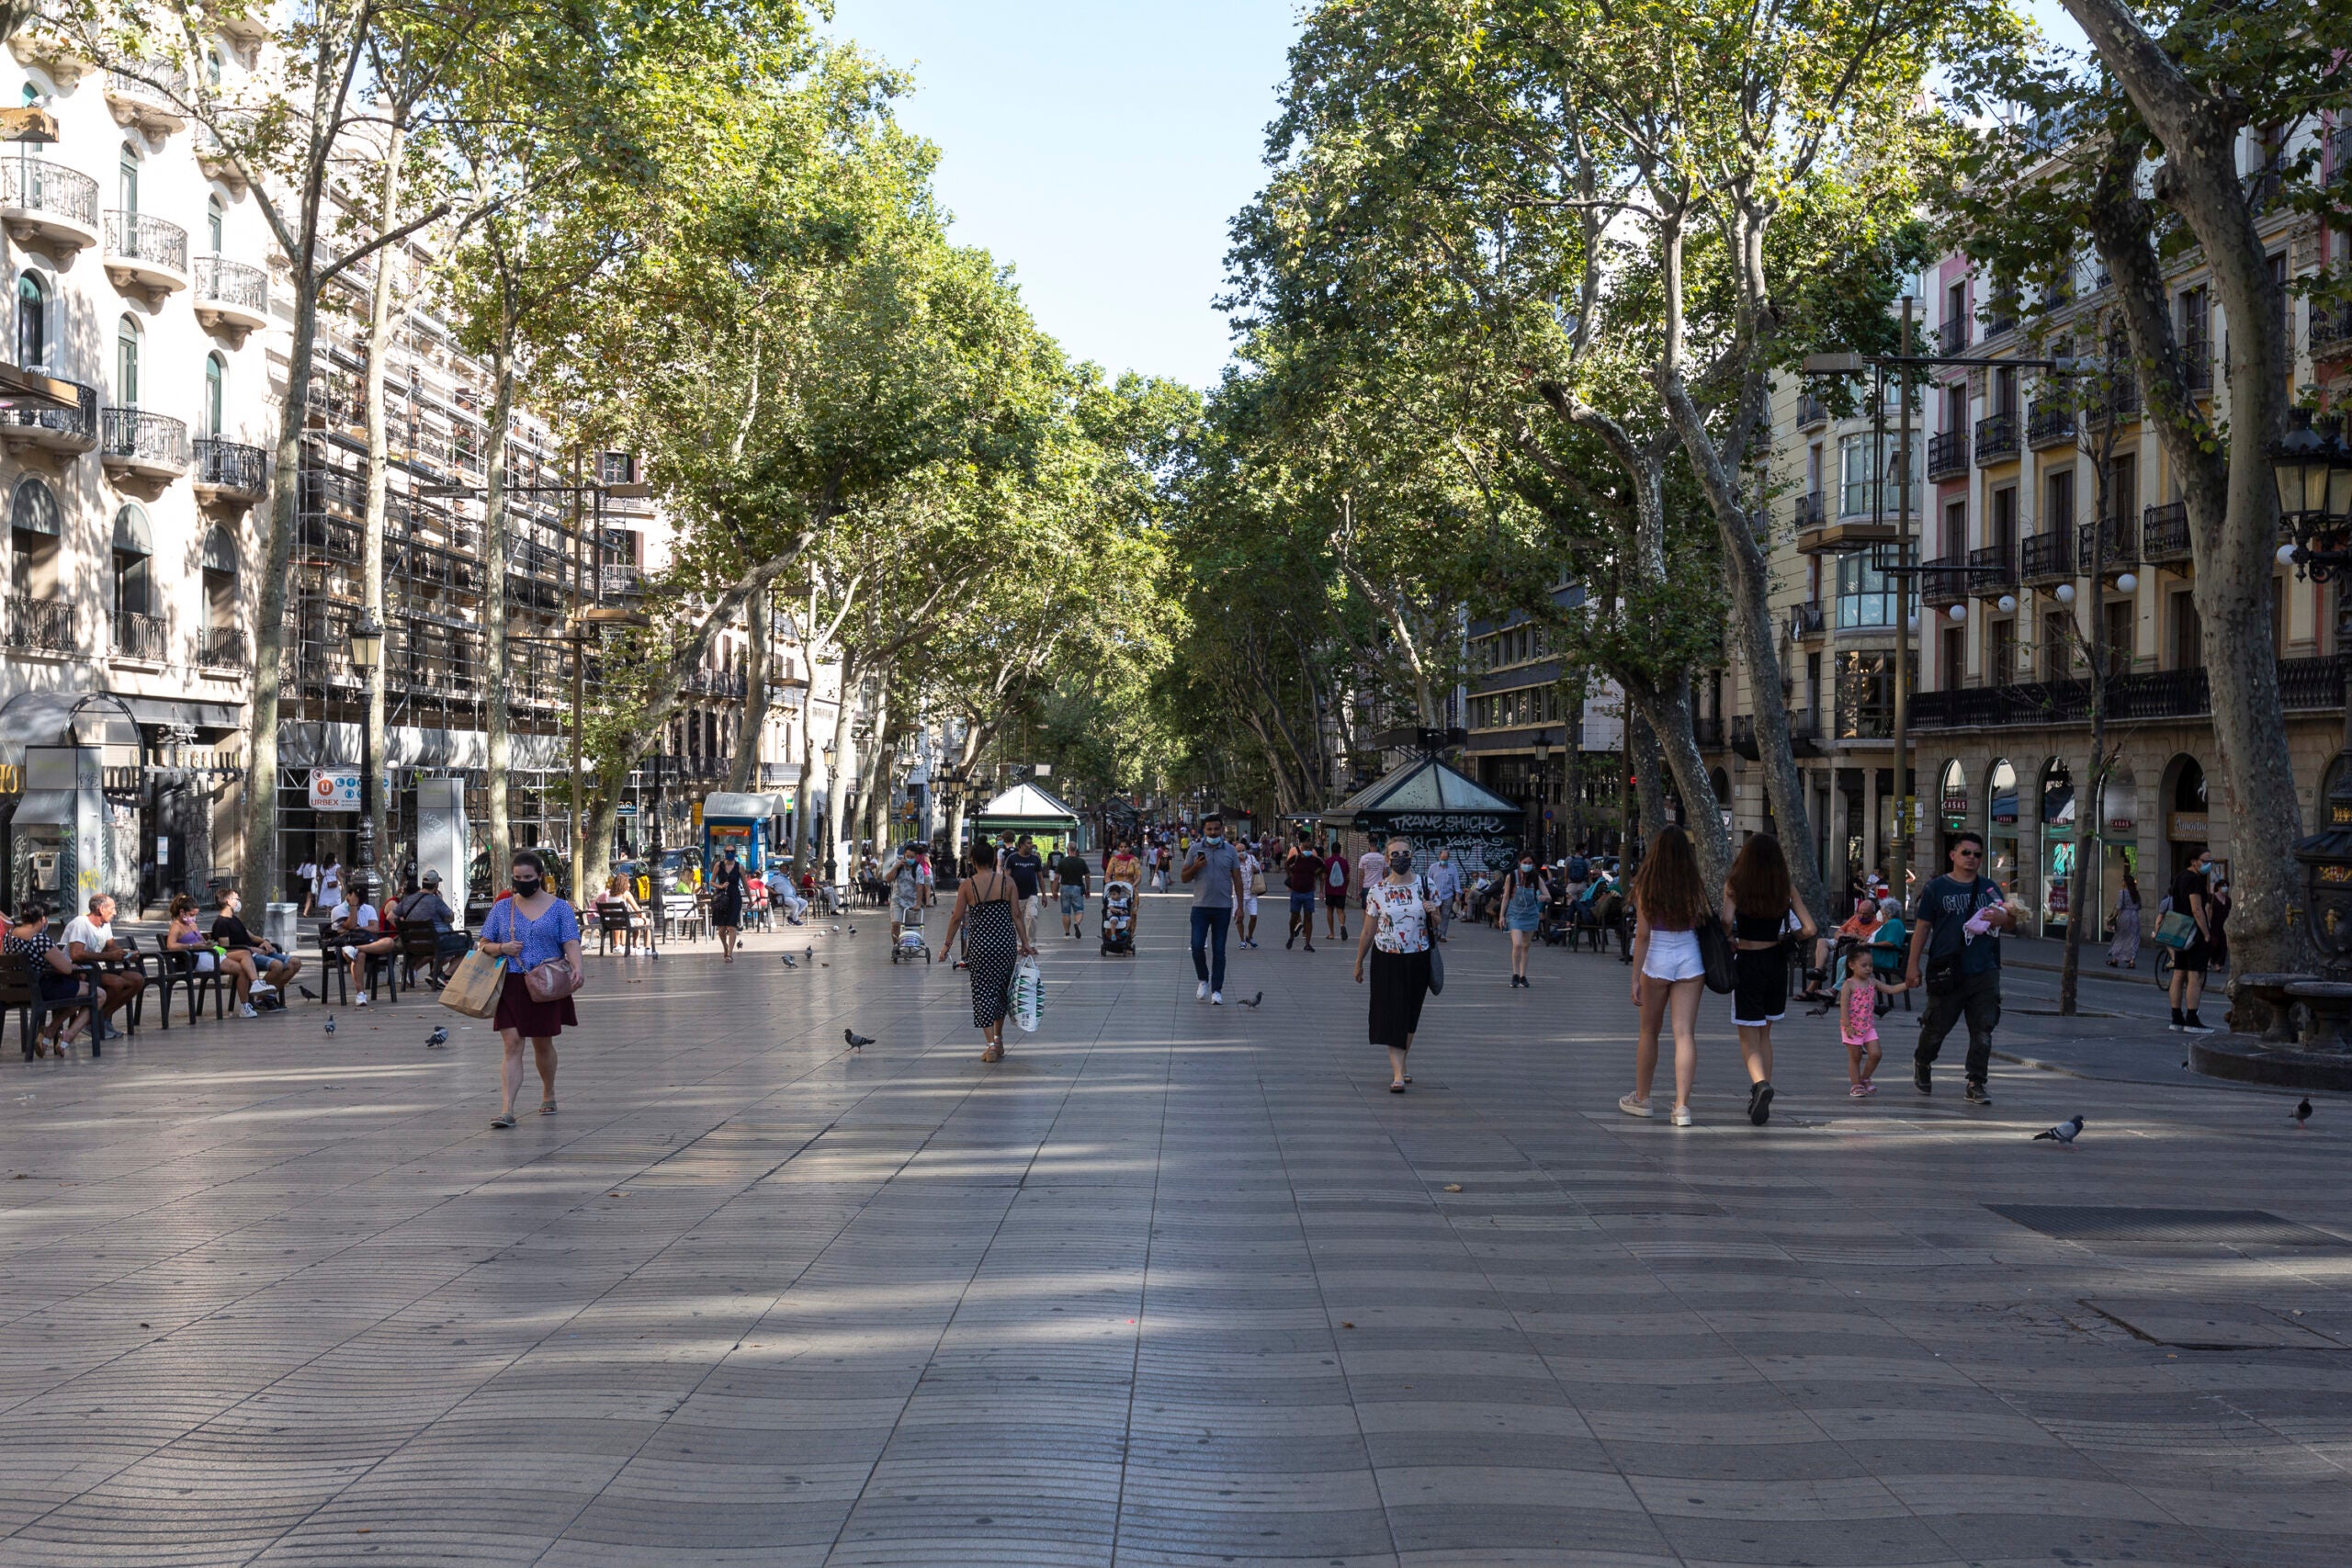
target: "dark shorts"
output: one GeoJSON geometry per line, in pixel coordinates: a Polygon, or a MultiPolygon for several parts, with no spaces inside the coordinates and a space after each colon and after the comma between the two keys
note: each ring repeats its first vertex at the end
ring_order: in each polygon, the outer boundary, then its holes
{"type": "Polygon", "coordinates": [[[1345,891],[1339,892],[1327,892],[1325,896],[1325,904],[1328,908],[1345,909],[1347,902],[1345,891]]]}
{"type": "Polygon", "coordinates": [[[1735,1025],[1761,1026],[1779,1021],[1785,1014],[1788,991],[1788,960],[1784,950],[1778,946],[1767,949],[1736,951],[1734,954],[1735,988],[1732,996],[1735,1025]]]}
{"type": "Polygon", "coordinates": [[[1295,913],[1304,911],[1311,914],[1315,902],[1315,895],[1311,892],[1303,892],[1292,891],[1289,896],[1290,909],[1295,913]]]}
{"type": "Polygon", "coordinates": [[[2209,969],[2211,951],[2209,943],[2201,938],[2176,953],[2173,965],[2175,973],[2205,974],[2209,969]]]}

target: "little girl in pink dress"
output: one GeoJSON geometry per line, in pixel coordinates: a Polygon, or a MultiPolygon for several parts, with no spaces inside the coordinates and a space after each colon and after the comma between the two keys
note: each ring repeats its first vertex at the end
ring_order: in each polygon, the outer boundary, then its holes
{"type": "Polygon", "coordinates": [[[1841,1039],[1849,1057],[1849,1098],[1861,1099],[1875,1093],[1872,1077],[1883,1057],[1875,1022],[1877,998],[1881,995],[1901,995],[1906,987],[1876,979],[1871,954],[1867,948],[1857,948],[1847,954],[1846,975],[1838,992],[1841,1039]]]}

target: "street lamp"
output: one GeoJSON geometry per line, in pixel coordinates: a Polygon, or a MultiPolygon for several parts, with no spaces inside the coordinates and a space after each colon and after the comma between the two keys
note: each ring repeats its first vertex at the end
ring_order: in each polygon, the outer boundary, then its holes
{"type": "MultiPolygon", "coordinates": [[[[360,878],[363,901],[375,901],[378,894],[375,863],[374,789],[379,759],[363,750],[360,783],[360,878]]],[[[362,610],[360,618],[350,626],[347,636],[350,657],[362,680],[363,698],[370,702],[378,671],[381,666],[386,631],[372,611],[362,610]]]]}
{"type": "MultiPolygon", "coordinates": [[[[2352,451],[2342,439],[2340,416],[2315,423],[2309,409],[2290,410],[2290,428],[2269,453],[2284,521],[2295,542],[2280,554],[2301,576],[2322,583],[2352,576],[2352,451]]],[[[2339,603],[2336,626],[2338,656],[2346,679],[2346,731],[2335,784],[2325,803],[2320,830],[2297,841],[2294,852],[2306,875],[2306,919],[2312,941],[2332,973],[2352,964],[2352,661],[2345,653],[2352,644],[2352,604],[2339,603]]]]}
{"type": "Polygon", "coordinates": [[[1536,766],[1535,811],[1535,831],[1540,858],[1549,858],[1550,847],[1545,815],[1548,805],[1548,764],[1551,749],[1548,736],[1540,730],[1532,745],[1536,766]]]}

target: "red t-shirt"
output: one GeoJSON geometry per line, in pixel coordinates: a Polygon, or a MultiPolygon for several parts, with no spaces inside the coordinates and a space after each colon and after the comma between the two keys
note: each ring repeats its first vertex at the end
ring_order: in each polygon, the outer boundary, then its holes
{"type": "Polygon", "coordinates": [[[1333,855],[1327,863],[1327,886],[1329,892],[1343,893],[1348,886],[1349,874],[1349,861],[1344,855],[1333,855]]]}
{"type": "Polygon", "coordinates": [[[1289,858],[1286,867],[1286,884],[1290,890],[1296,893],[1312,894],[1316,889],[1324,863],[1320,857],[1311,852],[1295,851],[1289,858]]]}

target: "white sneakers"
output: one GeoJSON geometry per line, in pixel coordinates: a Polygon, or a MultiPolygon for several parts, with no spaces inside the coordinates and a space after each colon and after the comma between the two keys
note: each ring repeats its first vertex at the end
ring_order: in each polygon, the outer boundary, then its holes
{"type": "Polygon", "coordinates": [[[362,990],[356,994],[355,1006],[361,1008],[365,1008],[370,1005],[368,991],[362,990]]]}
{"type": "Polygon", "coordinates": [[[1693,1124],[1691,1114],[1687,1106],[1677,1106],[1672,1111],[1669,1117],[1670,1124],[1677,1127],[1688,1127],[1693,1124]]]}
{"type": "Polygon", "coordinates": [[[1223,999],[1221,992],[1211,992],[1210,998],[1212,1005],[1222,1005],[1223,999]]]}
{"type": "Polygon", "coordinates": [[[1208,982],[1203,980],[1198,983],[1196,989],[1196,1000],[1204,999],[1210,995],[1208,982]]]}
{"type": "Polygon", "coordinates": [[[1621,1097],[1618,1102],[1621,1111],[1629,1115],[1643,1118],[1650,1118],[1655,1113],[1651,1103],[1648,1100],[1637,1098],[1632,1092],[1621,1097]]]}
{"type": "Polygon", "coordinates": [[[256,1019],[260,1016],[257,1010],[249,1002],[239,1005],[238,1015],[241,1019],[256,1019]]]}

